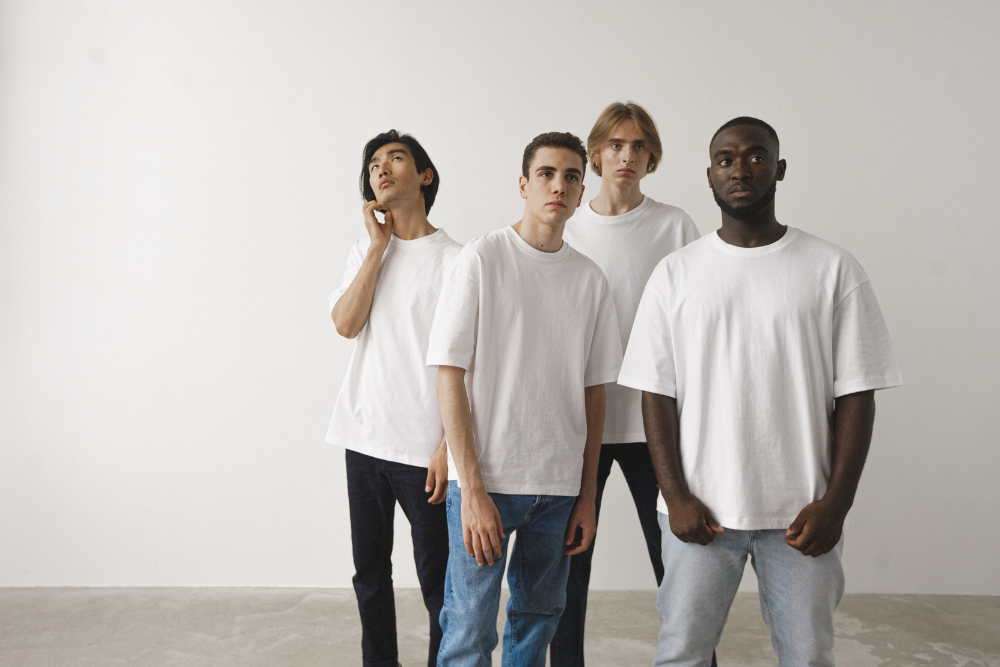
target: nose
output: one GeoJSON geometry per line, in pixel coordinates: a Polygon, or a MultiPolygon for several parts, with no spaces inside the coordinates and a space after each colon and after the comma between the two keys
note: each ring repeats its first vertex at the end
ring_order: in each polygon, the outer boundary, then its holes
{"type": "Polygon", "coordinates": [[[731,179],[740,181],[745,180],[751,177],[751,173],[742,159],[734,159],[733,166],[731,172],[731,179]]]}
{"type": "Polygon", "coordinates": [[[629,164],[634,161],[634,157],[633,150],[631,146],[625,146],[622,150],[621,154],[622,156],[622,160],[624,164],[629,164]]]}
{"type": "Polygon", "coordinates": [[[554,194],[564,194],[566,191],[566,181],[565,177],[560,175],[552,179],[551,184],[551,189],[554,194]]]}

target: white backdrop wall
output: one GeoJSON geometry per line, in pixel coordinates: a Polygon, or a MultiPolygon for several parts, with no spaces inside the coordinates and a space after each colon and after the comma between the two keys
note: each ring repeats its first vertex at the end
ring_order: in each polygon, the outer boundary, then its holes
{"type": "MultiPolygon", "coordinates": [[[[643,187],[650,196],[684,207],[707,234],[720,218],[705,181],[708,138],[721,123],[738,114],[758,115],[776,126],[789,169],[778,195],[778,219],[851,249],[873,280],[897,348],[907,387],[880,393],[874,447],[849,524],[845,558],[850,592],[1000,594],[998,465],[999,226],[994,161],[1000,150],[998,123],[1000,5],[993,3],[692,3],[122,2],[1,2],[0,20],[0,585],[202,585],[349,586],[352,570],[342,452],[322,440],[352,348],[330,324],[325,297],[339,282],[350,243],[363,234],[357,180],[363,142],[389,127],[414,133],[427,147],[443,178],[431,220],[462,242],[519,219],[522,204],[515,190],[523,146],[539,131],[569,130],[585,137],[600,110],[611,101],[633,99],[651,110],[664,137],[665,158],[643,187]]],[[[650,588],[653,582],[634,512],[617,472],[605,503],[593,578],[595,588],[650,588]]],[[[415,585],[404,521],[397,532],[397,584],[415,585]]],[[[598,178],[587,175],[588,195],[597,194],[598,178]]]]}

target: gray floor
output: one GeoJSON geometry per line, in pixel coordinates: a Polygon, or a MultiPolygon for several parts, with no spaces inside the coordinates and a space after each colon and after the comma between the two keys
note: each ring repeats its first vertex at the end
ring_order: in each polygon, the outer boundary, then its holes
{"type": "MultiPolygon", "coordinates": [[[[353,591],[346,589],[0,589],[0,667],[91,665],[183,666],[360,666],[360,631],[353,591]]],[[[837,613],[836,657],[840,666],[1000,666],[1000,597],[858,595],[846,597],[837,613]]],[[[651,592],[592,592],[588,622],[587,663],[592,666],[651,665],[658,624],[651,592]]],[[[738,595],[717,654],[722,667],[775,665],[775,659],[754,593],[738,595]]],[[[418,667],[426,662],[426,615],[417,590],[399,590],[397,596],[401,661],[407,667],[418,667]]],[[[499,665],[499,650],[493,662],[499,665]]]]}

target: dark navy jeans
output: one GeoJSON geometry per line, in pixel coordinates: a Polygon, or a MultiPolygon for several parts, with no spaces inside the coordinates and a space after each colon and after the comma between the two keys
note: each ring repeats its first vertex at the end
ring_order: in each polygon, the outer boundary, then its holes
{"type": "Polygon", "coordinates": [[[430,623],[428,667],[434,667],[441,640],[440,616],[448,558],[448,527],[445,504],[432,505],[427,502],[430,494],[424,491],[428,469],[384,460],[347,450],[346,464],[354,562],[356,571],[353,581],[357,597],[362,627],[362,651],[364,667],[396,667],[398,655],[392,573],[393,523],[397,501],[410,523],[417,574],[430,623]]]}

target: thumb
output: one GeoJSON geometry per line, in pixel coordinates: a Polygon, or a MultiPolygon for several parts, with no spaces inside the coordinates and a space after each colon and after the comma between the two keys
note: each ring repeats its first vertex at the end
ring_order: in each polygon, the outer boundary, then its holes
{"type": "Polygon", "coordinates": [[[425,484],[425,492],[430,492],[434,489],[435,481],[435,473],[433,468],[429,468],[425,484]]]}
{"type": "Polygon", "coordinates": [[[385,210],[384,217],[384,224],[391,229],[393,221],[392,214],[390,210],[385,210]]]}
{"type": "Polygon", "coordinates": [[[803,531],[805,524],[805,518],[800,513],[785,532],[786,537],[793,537],[799,535],[803,531]]]}
{"type": "Polygon", "coordinates": [[[722,533],[726,531],[717,521],[711,511],[706,509],[705,514],[705,521],[708,526],[713,532],[718,533],[722,533]]]}

